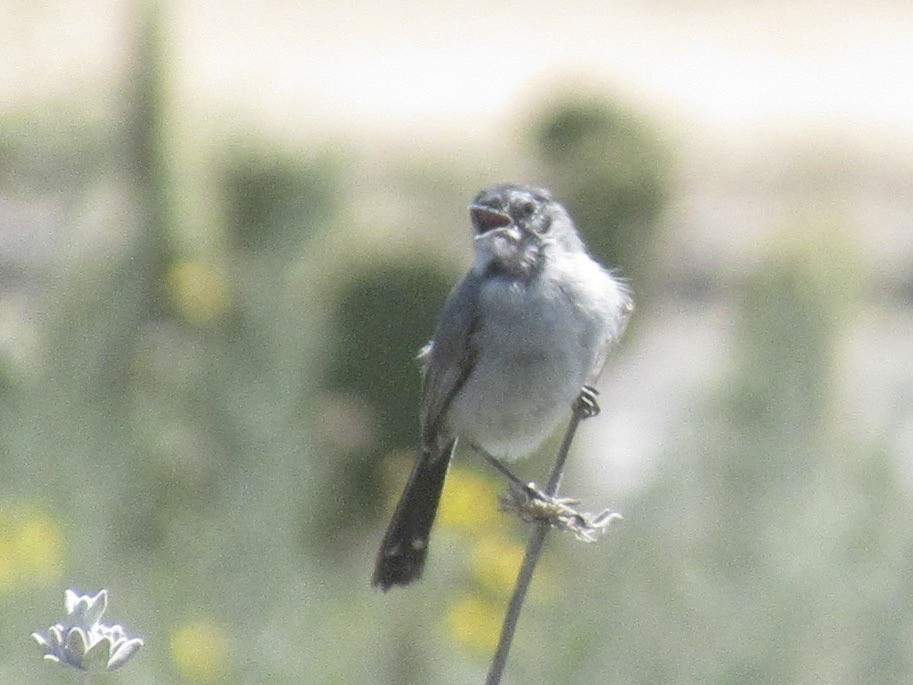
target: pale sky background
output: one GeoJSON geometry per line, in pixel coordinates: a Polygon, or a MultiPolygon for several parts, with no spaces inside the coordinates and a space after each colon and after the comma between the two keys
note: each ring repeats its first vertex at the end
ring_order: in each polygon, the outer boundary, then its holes
{"type": "MultiPolygon", "coordinates": [[[[680,126],[687,133],[726,143],[819,127],[913,148],[913,2],[874,1],[856,4],[806,0],[783,2],[619,1],[520,2],[363,0],[356,2],[261,0],[255,3],[232,0],[183,0],[164,3],[172,48],[172,84],[193,117],[206,123],[242,120],[300,135],[351,133],[475,144],[492,137],[559,77],[600,84],[680,126]]],[[[133,3],[109,0],[61,0],[40,5],[32,0],[1,0],[0,17],[0,111],[74,96],[91,110],[94,96],[103,96],[124,65],[133,3]]]]}

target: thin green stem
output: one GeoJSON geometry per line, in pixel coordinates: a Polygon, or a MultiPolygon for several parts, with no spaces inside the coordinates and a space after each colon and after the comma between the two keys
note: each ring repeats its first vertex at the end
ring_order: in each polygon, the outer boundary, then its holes
{"type": "MultiPolygon", "coordinates": [[[[498,685],[501,680],[521,611],[535,568],[541,555],[545,539],[550,526],[549,521],[537,521],[529,539],[515,587],[505,617],[499,641],[486,680],[486,685],[498,685]]],[[[556,496],[570,448],[580,421],[588,415],[581,403],[577,402],[557,455],[549,481],[544,492],[549,496],[556,496]]]]}

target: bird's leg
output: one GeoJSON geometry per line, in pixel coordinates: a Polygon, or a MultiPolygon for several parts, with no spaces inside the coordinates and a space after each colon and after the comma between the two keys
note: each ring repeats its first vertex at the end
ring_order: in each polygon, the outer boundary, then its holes
{"type": "Polygon", "coordinates": [[[486,451],[476,446],[475,448],[486,460],[486,461],[508,479],[512,484],[523,491],[529,497],[533,499],[544,500],[548,497],[533,483],[525,483],[511,472],[501,461],[486,451]]]}

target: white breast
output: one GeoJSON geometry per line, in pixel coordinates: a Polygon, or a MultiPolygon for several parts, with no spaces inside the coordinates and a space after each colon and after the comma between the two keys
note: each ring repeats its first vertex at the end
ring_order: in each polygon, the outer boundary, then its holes
{"type": "Polygon", "coordinates": [[[580,259],[565,259],[564,269],[547,271],[526,286],[504,279],[492,279],[483,286],[479,301],[480,325],[470,344],[478,354],[473,371],[455,397],[448,413],[448,421],[454,434],[500,458],[513,459],[534,451],[569,414],[573,402],[586,382],[594,382],[607,349],[621,331],[624,294],[618,283],[586,255],[581,253],[580,259]]]}

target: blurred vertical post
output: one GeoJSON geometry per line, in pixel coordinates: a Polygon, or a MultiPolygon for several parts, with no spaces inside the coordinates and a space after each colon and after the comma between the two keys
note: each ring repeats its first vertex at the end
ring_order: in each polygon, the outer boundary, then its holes
{"type": "Polygon", "coordinates": [[[158,319],[165,314],[165,272],[172,256],[171,249],[175,219],[173,209],[170,176],[167,160],[166,101],[163,67],[164,48],[161,4],[152,0],[136,0],[137,27],[130,81],[127,86],[124,145],[125,167],[132,176],[139,217],[139,232],[129,264],[131,280],[139,290],[140,318],[158,319]]]}

